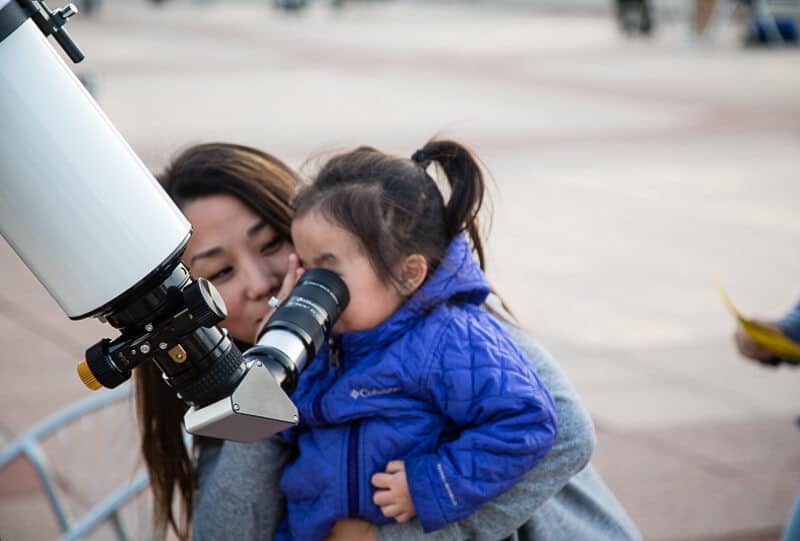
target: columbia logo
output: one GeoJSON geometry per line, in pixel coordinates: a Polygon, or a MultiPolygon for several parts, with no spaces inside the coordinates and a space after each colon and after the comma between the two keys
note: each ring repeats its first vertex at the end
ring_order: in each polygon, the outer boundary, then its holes
{"type": "Polygon", "coordinates": [[[384,395],[396,392],[401,390],[401,386],[396,386],[380,389],[367,389],[369,388],[353,389],[350,394],[353,399],[366,398],[384,395]]]}

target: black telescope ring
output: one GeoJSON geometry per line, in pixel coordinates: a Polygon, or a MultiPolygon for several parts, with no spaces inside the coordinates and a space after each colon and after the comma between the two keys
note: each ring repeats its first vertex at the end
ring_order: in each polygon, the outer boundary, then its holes
{"type": "Polygon", "coordinates": [[[12,0],[0,10],[0,42],[1,42],[23,24],[28,19],[28,15],[23,10],[14,0],[12,0]]]}
{"type": "Polygon", "coordinates": [[[194,373],[190,380],[183,382],[178,382],[178,378],[171,378],[170,384],[176,392],[180,393],[183,399],[199,407],[203,407],[230,394],[246,372],[246,366],[241,351],[233,344],[229,342],[221,346],[229,348],[206,370],[199,373],[194,373]]]}

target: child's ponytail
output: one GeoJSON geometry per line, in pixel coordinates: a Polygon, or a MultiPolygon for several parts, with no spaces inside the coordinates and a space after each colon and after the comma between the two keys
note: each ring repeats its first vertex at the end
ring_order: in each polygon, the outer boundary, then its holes
{"type": "Polygon", "coordinates": [[[484,253],[479,233],[477,218],[483,202],[485,190],[484,178],[478,161],[465,146],[450,140],[434,140],[428,142],[423,148],[414,153],[412,160],[424,168],[434,161],[440,166],[446,177],[451,188],[451,195],[445,207],[445,228],[448,239],[452,239],[462,231],[466,231],[470,237],[481,267],[485,268],[484,253]]]}
{"type": "Polygon", "coordinates": [[[467,148],[456,142],[445,140],[431,140],[410,159],[387,155],[370,147],[362,147],[333,157],[324,164],[312,183],[299,191],[294,200],[296,219],[312,211],[319,212],[332,223],[353,234],[361,243],[373,267],[384,280],[403,288],[403,276],[397,274],[398,264],[406,255],[420,254],[425,257],[429,274],[437,268],[454,239],[464,231],[468,233],[481,267],[486,265],[476,217],[484,201],[484,179],[477,160],[467,148]],[[445,202],[444,195],[435,181],[427,172],[427,166],[435,161],[446,176],[451,189],[449,200],[445,202]]]}

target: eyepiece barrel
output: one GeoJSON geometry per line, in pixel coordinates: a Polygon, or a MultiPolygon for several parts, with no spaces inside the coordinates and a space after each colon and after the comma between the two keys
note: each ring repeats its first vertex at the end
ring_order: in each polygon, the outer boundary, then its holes
{"type": "Polygon", "coordinates": [[[297,376],[304,368],[306,363],[315,357],[329,335],[334,324],[349,302],[349,292],[345,283],[337,274],[326,269],[317,268],[305,271],[288,297],[270,318],[256,345],[245,353],[246,357],[258,358],[273,371],[286,392],[291,393],[294,388],[297,376]]]}

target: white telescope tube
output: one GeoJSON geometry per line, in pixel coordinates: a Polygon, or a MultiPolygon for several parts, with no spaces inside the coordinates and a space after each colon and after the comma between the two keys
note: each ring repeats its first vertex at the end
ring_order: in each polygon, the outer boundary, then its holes
{"type": "MultiPolygon", "coordinates": [[[[145,278],[151,272],[181,252],[190,234],[189,224],[30,18],[5,37],[0,30],[0,232],[70,318],[77,319],[92,315],[145,278]]],[[[7,0],[0,0],[0,11],[17,7],[7,0]]]]}
{"type": "Polygon", "coordinates": [[[132,370],[144,362],[155,362],[167,383],[191,407],[183,420],[189,433],[252,442],[297,423],[297,410],[277,379],[286,380],[285,368],[305,364],[306,347],[274,332],[255,359],[248,364],[227,333],[214,326],[225,317],[224,304],[207,281],[193,280],[179,258],[191,233],[189,224],[45,38],[52,34],[73,60],[79,61],[83,54],[60,28],[73,9],[70,5],[54,13],[37,0],[0,0],[0,232],[71,319],[98,315],[122,332],[114,341],[104,339],[89,348],[77,371],[89,388],[113,388],[129,378],[132,370]]]}

